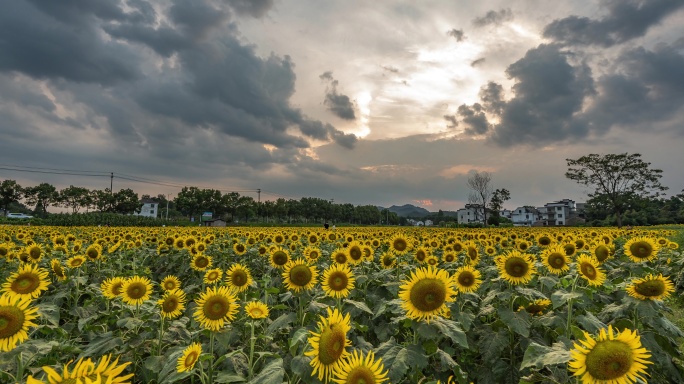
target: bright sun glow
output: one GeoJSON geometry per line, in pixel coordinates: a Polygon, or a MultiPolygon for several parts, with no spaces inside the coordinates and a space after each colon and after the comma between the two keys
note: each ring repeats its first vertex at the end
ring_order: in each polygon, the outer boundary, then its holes
{"type": "Polygon", "coordinates": [[[368,135],[371,131],[369,127],[370,115],[371,111],[370,106],[372,99],[371,93],[365,91],[360,93],[356,95],[356,100],[360,116],[359,122],[360,122],[359,128],[359,132],[355,133],[358,137],[362,138],[368,135]]]}

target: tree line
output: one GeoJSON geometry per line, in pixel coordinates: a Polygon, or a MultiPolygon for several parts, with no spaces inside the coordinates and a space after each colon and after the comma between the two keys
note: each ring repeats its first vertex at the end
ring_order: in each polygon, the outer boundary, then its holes
{"type": "Polygon", "coordinates": [[[241,195],[236,192],[223,193],[214,189],[201,189],[197,187],[183,187],[176,197],[170,201],[163,193],[156,196],[142,195],[141,197],[131,189],[122,189],[116,193],[107,189],[101,190],[72,186],[59,190],[48,182],[30,187],[23,187],[14,180],[3,180],[0,184],[0,202],[5,215],[10,207],[29,212],[40,218],[48,217],[48,207],[61,207],[73,214],[88,212],[131,214],[140,212],[142,205],[141,199],[158,202],[158,217],[163,219],[182,220],[199,219],[204,212],[211,212],[213,217],[232,222],[296,223],[317,223],[327,221],[334,223],[365,224],[404,224],[406,219],[398,217],[396,213],[371,205],[335,204],[329,200],[312,197],[304,197],[299,200],[282,198],[272,201],[255,201],[253,197],[241,195]]]}

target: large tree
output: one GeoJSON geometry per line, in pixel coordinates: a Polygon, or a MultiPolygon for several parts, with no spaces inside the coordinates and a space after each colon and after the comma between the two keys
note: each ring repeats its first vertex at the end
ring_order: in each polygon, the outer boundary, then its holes
{"type": "Polygon", "coordinates": [[[4,180],[0,185],[0,199],[5,217],[7,214],[7,208],[11,203],[18,202],[22,198],[23,192],[23,188],[14,180],[4,180]]]}
{"type": "Polygon", "coordinates": [[[489,224],[499,225],[501,219],[500,212],[503,208],[504,202],[510,200],[510,193],[507,189],[503,188],[504,189],[496,189],[493,193],[488,207],[492,210],[492,215],[489,220],[489,224]]]}
{"type": "Polygon", "coordinates": [[[76,187],[72,185],[59,191],[59,205],[65,208],[71,209],[72,213],[78,213],[80,208],[89,206],[92,202],[91,197],[91,191],[84,187],[76,187]]]}
{"type": "Polygon", "coordinates": [[[492,181],[492,175],[488,172],[485,171],[481,172],[477,171],[468,178],[468,184],[471,190],[468,199],[469,203],[473,204],[477,211],[481,211],[483,219],[483,222],[486,226],[487,220],[487,207],[493,192],[492,181]]]}
{"type": "Polygon", "coordinates": [[[651,163],[643,161],[640,154],[632,154],[625,153],[604,155],[596,154],[591,154],[575,159],[566,159],[568,167],[566,177],[580,184],[593,188],[593,192],[587,193],[591,199],[599,199],[604,202],[609,210],[615,214],[618,227],[621,227],[624,213],[631,209],[640,198],[655,198],[668,188],[661,185],[659,180],[662,176],[662,170],[650,168],[651,163]]]}
{"type": "Polygon", "coordinates": [[[59,198],[59,194],[55,186],[48,183],[42,183],[37,186],[25,188],[24,195],[27,204],[35,207],[34,212],[40,216],[45,216],[48,207],[53,204],[57,203],[59,198]]]}

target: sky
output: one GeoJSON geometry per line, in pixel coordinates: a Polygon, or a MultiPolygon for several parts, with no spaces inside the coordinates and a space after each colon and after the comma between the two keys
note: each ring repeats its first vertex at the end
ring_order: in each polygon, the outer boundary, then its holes
{"type": "Polygon", "coordinates": [[[684,0],[582,0],[567,2],[532,0],[481,1],[227,0],[17,0],[6,3],[0,15],[0,179],[11,179],[26,187],[48,182],[60,189],[73,185],[96,189],[109,188],[112,171],[114,191],[129,187],[140,195],[177,194],[183,185],[233,191],[258,199],[317,197],[357,205],[417,205],[432,211],[461,209],[469,198],[467,179],[475,172],[490,171],[494,188],[508,188],[512,197],[503,207],[536,206],[567,198],[583,203],[589,190],[564,177],[569,159],[592,153],[638,153],[655,168],[664,170],[661,182],[672,196],[684,188],[684,0]]]}

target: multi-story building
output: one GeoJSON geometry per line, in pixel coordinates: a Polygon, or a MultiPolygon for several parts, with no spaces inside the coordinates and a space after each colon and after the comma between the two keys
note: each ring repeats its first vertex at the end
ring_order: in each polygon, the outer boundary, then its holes
{"type": "Polygon", "coordinates": [[[134,215],[156,218],[158,214],[158,204],[156,201],[149,199],[144,199],[140,201],[142,205],[141,209],[139,213],[134,213],[134,215]]]}
{"type": "Polygon", "coordinates": [[[481,205],[475,204],[466,204],[464,208],[457,210],[457,221],[459,224],[476,223],[484,223],[484,213],[481,205]]]}

